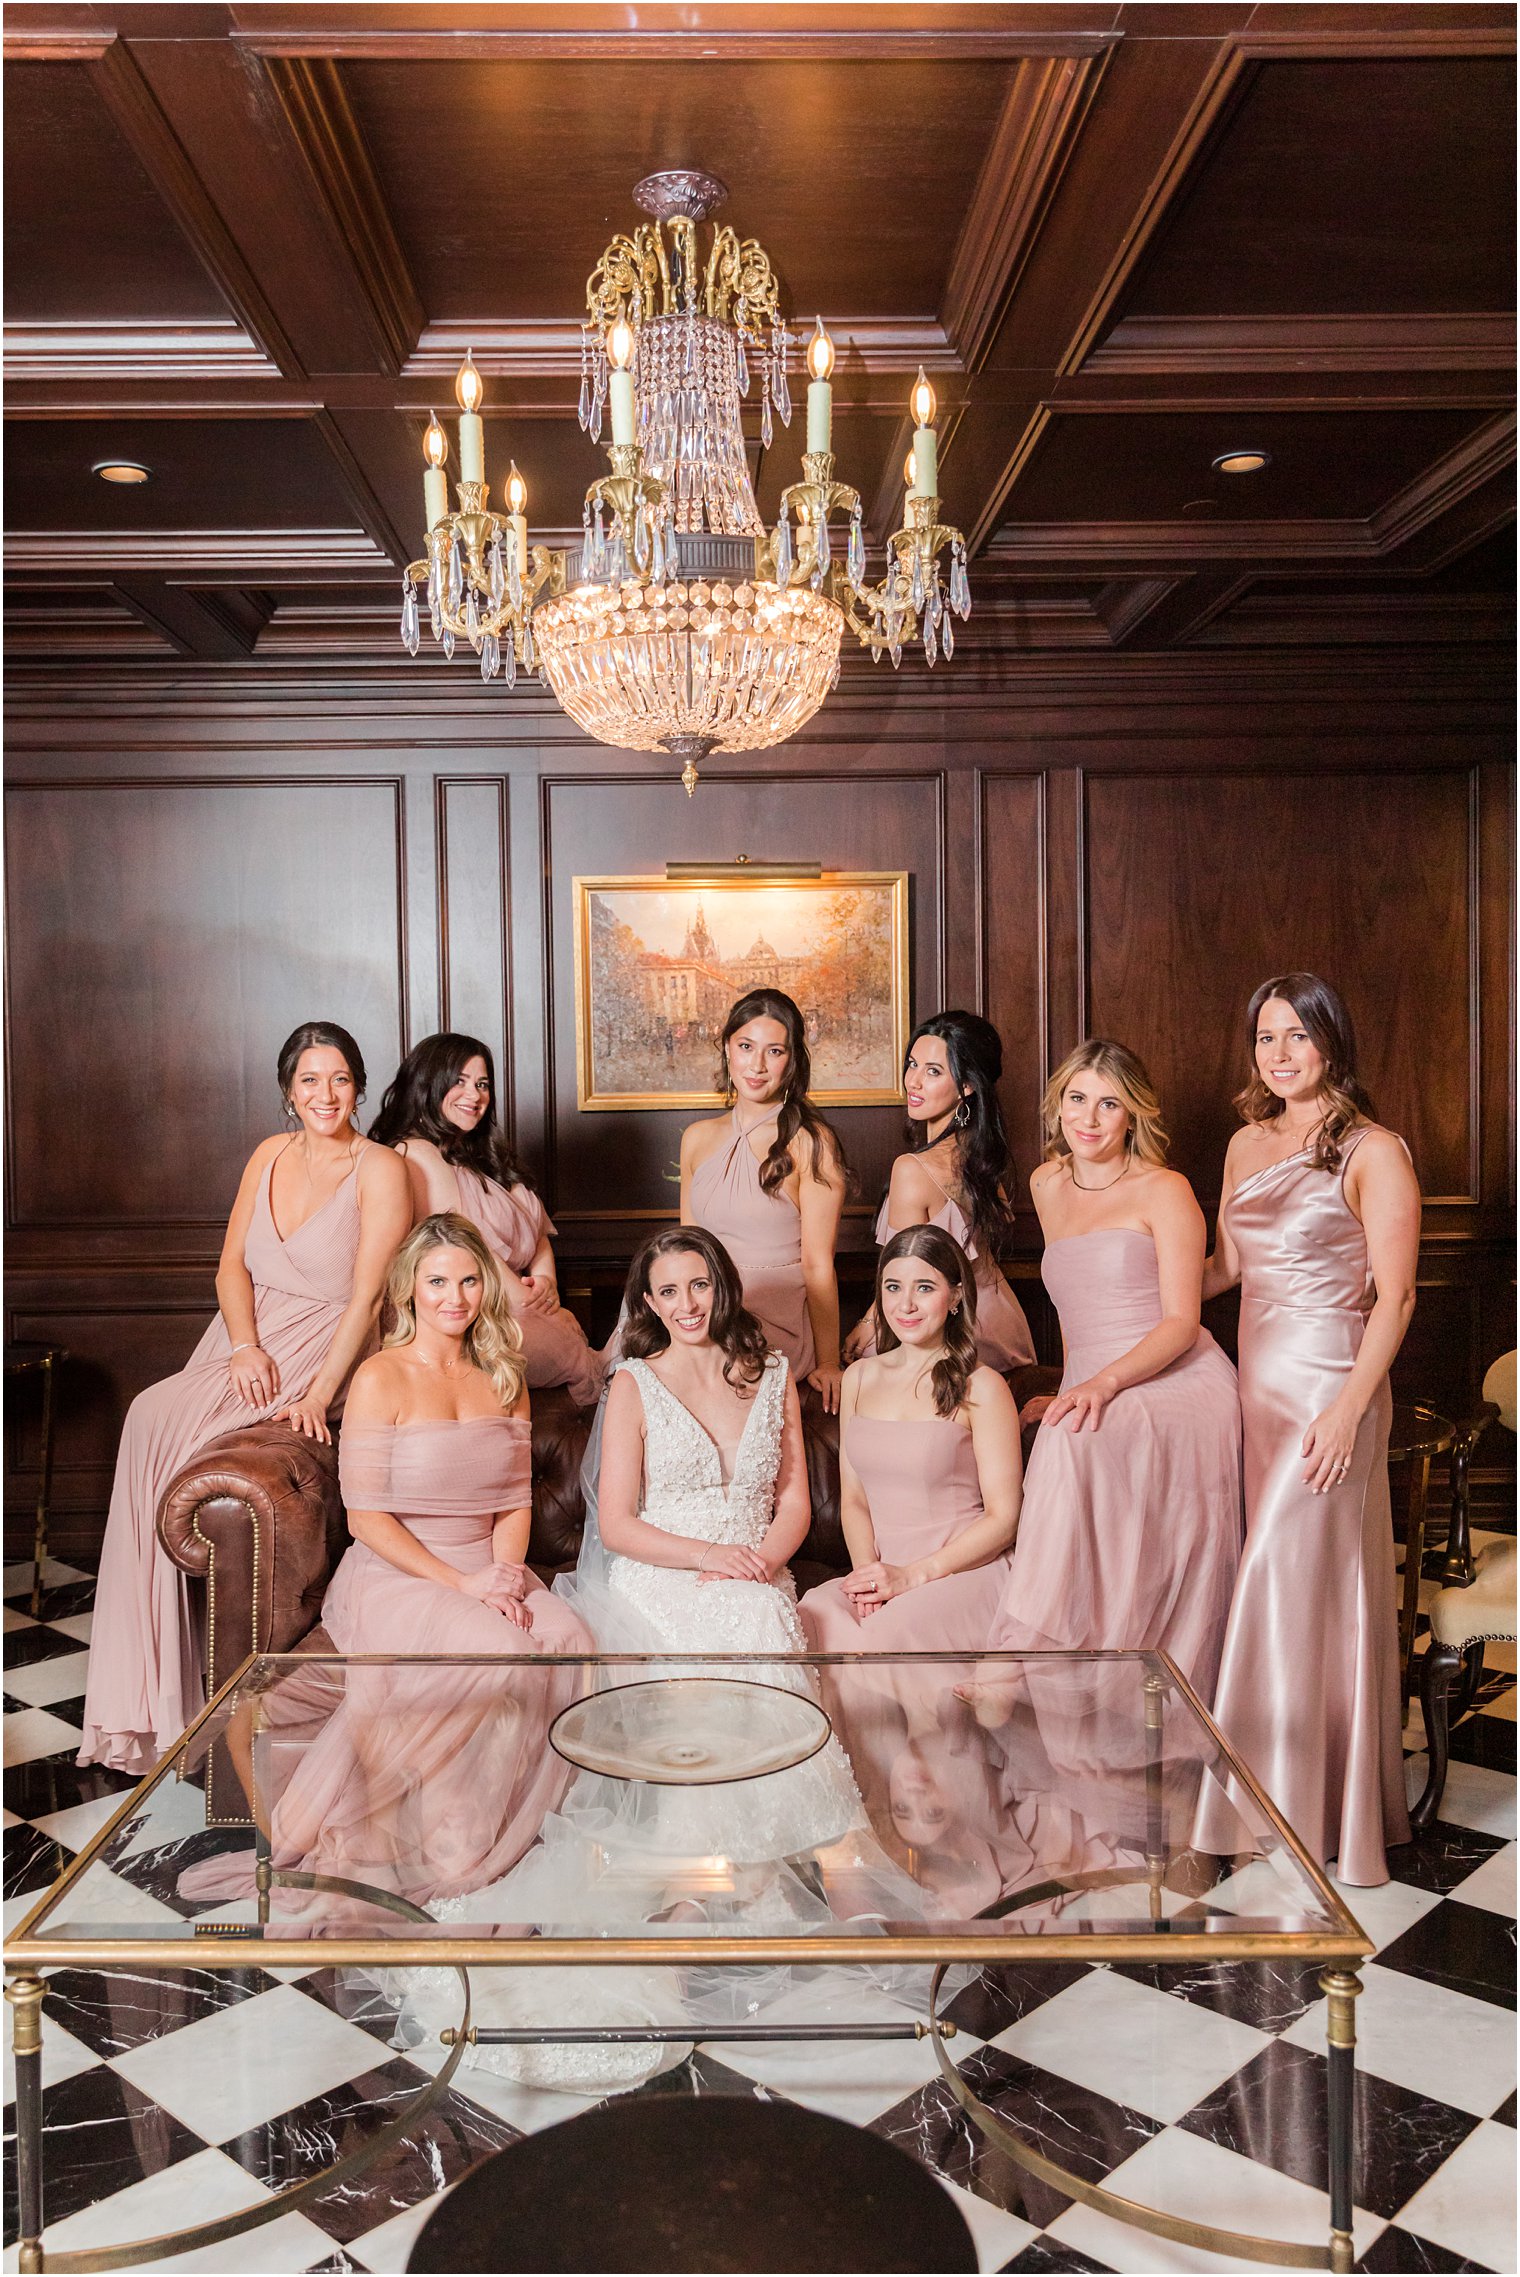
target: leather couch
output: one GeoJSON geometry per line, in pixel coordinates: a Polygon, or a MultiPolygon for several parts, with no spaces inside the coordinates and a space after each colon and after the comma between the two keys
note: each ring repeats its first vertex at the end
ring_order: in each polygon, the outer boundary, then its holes
{"type": "MultiPolygon", "coordinates": [[[[327,1582],[349,1539],[339,1489],[336,1449],[296,1436],[286,1424],[256,1423],[224,1433],[205,1447],[171,1481],[160,1502],[156,1528],[165,1553],[205,1591],[205,1674],[208,1696],[254,1652],[288,1652],[314,1636],[327,1582]]],[[[533,1512],[528,1559],[545,1580],[575,1564],[584,1516],[579,1473],[594,1411],[577,1408],[562,1389],[533,1396],[532,1444],[533,1512]]],[[[799,1592],[849,1568],[839,1514],[838,1418],[825,1414],[815,1392],[803,1387],[803,1418],[813,1513],[810,1531],[792,1564],[799,1592]]],[[[1031,1399],[1057,1389],[1059,1370],[1026,1367],[1009,1376],[1022,1412],[1031,1399]]],[[[1024,1432],[1026,1458],[1036,1423],[1028,1420],[1024,1432]]]]}

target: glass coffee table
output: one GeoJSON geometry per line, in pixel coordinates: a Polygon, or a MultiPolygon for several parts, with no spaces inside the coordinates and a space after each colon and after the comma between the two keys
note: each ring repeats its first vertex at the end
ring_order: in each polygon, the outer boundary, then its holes
{"type": "Polygon", "coordinates": [[[1372,1943],[1163,1654],[1139,1653],[952,1655],[451,1660],[277,1654],[249,1660],[20,1925],[6,1946],[7,1996],[14,2014],[22,2271],[121,2268],[212,2245],[327,2193],[402,2138],[470,2063],[570,2086],[577,2064],[668,2060],[700,2041],[927,2038],[945,2085],[974,2127],[1022,2170],[1071,2198],[1176,2243],[1279,2266],[1352,2268],[1354,1998],[1372,1943]],[[1225,1963],[1276,1959],[1322,1962],[1329,2047],[1328,2236],[1322,2245],[1244,2235],[1135,2202],[1055,2163],[980,2099],[956,2067],[947,2004],[979,1969],[1076,1962],[1225,1963]],[[40,2060],[48,1971],[65,1966],[170,1978],[180,1971],[311,1970],[333,1971],[354,2005],[376,2000],[445,2052],[406,2107],[355,2150],[242,2211],[168,2235],[67,2252],[46,2249],[40,2060]],[[852,2021],[835,1994],[823,2023],[770,1996],[786,1970],[840,1987],[890,1984],[901,2021],[852,2021]],[[155,1903],[134,1904],[133,1862],[151,1859],[155,1903]],[[1228,1855],[1196,1846],[1201,1797],[1212,1841],[1231,1840],[1228,1855]]]}

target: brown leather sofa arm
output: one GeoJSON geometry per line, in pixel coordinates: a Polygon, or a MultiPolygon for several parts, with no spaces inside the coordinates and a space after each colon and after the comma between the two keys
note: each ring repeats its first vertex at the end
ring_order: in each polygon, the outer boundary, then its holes
{"type": "Polygon", "coordinates": [[[227,1432],[206,1445],[171,1481],[159,1505],[156,1532],[168,1558],[183,1571],[206,1582],[206,1679],[212,1691],[252,1652],[290,1650],[318,1619],[326,1584],[346,1542],[346,1528],[339,1489],[336,1448],[302,1438],[283,1423],[256,1423],[227,1432]]]}

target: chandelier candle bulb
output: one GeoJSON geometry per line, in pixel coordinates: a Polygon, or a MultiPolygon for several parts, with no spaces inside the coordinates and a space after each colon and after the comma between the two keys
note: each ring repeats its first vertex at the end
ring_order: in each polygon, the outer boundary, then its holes
{"type": "Polygon", "coordinates": [[[612,423],[612,439],[615,446],[631,446],[635,441],[635,398],[634,379],[631,367],[634,349],[634,334],[626,319],[619,318],[608,332],[607,349],[609,365],[609,401],[612,423]]]}
{"type": "Polygon", "coordinates": [[[484,447],[483,424],[478,408],[483,398],[483,383],[469,350],[456,378],[455,391],[461,414],[459,424],[460,478],[462,483],[484,483],[484,447]]]}
{"type": "Polygon", "coordinates": [[[936,408],[935,391],[921,367],[910,398],[915,425],[912,456],[913,472],[911,495],[919,497],[935,497],[938,493],[937,458],[937,437],[932,424],[936,408]]]}
{"type": "Polygon", "coordinates": [[[807,360],[810,377],[807,399],[807,451],[812,455],[831,451],[831,417],[832,395],[830,380],[835,360],[833,343],[823,327],[820,315],[807,352],[807,360]]]}
{"type": "Polygon", "coordinates": [[[430,531],[446,518],[448,511],[447,478],[444,469],[447,453],[447,438],[434,412],[430,412],[430,420],[424,441],[425,470],[424,483],[426,526],[430,531]]]}
{"type": "Polygon", "coordinates": [[[509,524],[514,540],[519,577],[526,574],[528,566],[527,518],[525,513],[526,485],[513,460],[510,465],[505,491],[509,524]]]}

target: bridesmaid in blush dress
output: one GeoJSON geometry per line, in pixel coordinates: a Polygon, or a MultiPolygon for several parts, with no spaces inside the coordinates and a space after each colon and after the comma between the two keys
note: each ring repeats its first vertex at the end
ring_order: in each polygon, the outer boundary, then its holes
{"type": "Polygon", "coordinates": [[[498,1262],[507,1306],[518,1327],[530,1390],[565,1385],[579,1406],[595,1404],[604,1371],[575,1315],[560,1302],[551,1238],[556,1228],[511,1152],[495,1112],[495,1070],[490,1047],[476,1038],[447,1031],[425,1039],[409,1052],[388,1089],[370,1135],[403,1156],[411,1177],[415,1217],[455,1210],[476,1226],[498,1262]]]}
{"type": "MultiPolygon", "coordinates": [[[[339,1654],[405,1656],[387,1667],[353,1666],[343,1672],[343,1695],[308,1747],[290,1751],[294,1771],[271,1809],[271,1855],[276,1866],[361,1881],[437,1910],[499,1879],[529,1847],[566,1788],[571,1770],[546,1743],[552,1718],[577,1696],[581,1672],[570,1663],[535,1670],[533,1656],[589,1654],[596,1649],[584,1624],[525,1565],[531,1516],[530,1421],[520,1350],[494,1257],[472,1223],[455,1213],[428,1216],[400,1246],[389,1281],[396,1323],[383,1349],[356,1372],[346,1409],[339,1464],[352,1542],[328,1585],[321,1618],[339,1654]]],[[[193,1866],[180,1881],[182,1895],[205,1898],[239,1894],[248,1876],[246,1854],[193,1866]]],[[[298,1718],[312,1684],[297,1677],[287,1702],[298,1718]]],[[[266,1719],[277,1730],[282,1703],[278,1690],[266,1700],[266,1719]]]]}
{"type": "Polygon", "coordinates": [[[387,1269],[411,1217],[405,1170],[392,1154],[358,1136],[352,1120],[366,1081],[362,1056],[346,1029],[315,1021],[296,1029],[280,1051],[277,1077],[293,1132],[263,1140],[246,1166],[231,1215],[216,1279],[219,1312],[182,1371],[142,1392],[131,1404],[123,1431],[101,1557],[79,1759],[145,1776],[205,1702],[198,1637],[185,1576],[165,1557],[155,1535],[159,1499],[176,1472],[212,1438],[257,1418],[284,1417],[297,1432],[326,1441],[350,1374],[374,1336],[387,1269]]]}
{"type": "MultiPolygon", "coordinates": [[[[1268,980],[1253,996],[1246,1023],[1251,1080],[1237,1102],[1246,1119],[1227,1154],[1217,1239],[1204,1284],[1210,1296],[1241,1282],[1240,1378],[1245,1438],[1246,1538],[1215,1703],[1216,1720],[1301,1839],[1349,1885],[1373,1886],[1389,1879],[1384,1847],[1409,1841],[1402,1748],[1396,1588],[1386,1461],[1391,1412],[1388,1372],[1413,1312],[1420,1223],[1419,1187],[1403,1140],[1377,1125],[1356,1074],[1353,1024],[1337,993],[1314,975],[1295,973],[1268,980]]],[[[1238,1846],[1238,1822],[1215,1790],[1199,1813],[1199,1847],[1226,1853],[1238,1846]]]]}
{"type": "MultiPolygon", "coordinates": [[[[1036,1355],[1024,1312],[997,1262],[998,1250],[1013,1228],[1008,1196],[1013,1174],[1010,1148],[997,1091],[1003,1064],[1002,1040],[988,1021],[964,1010],[947,1010],[924,1022],[910,1041],[903,1077],[908,1119],[917,1134],[913,1150],[897,1156],[875,1230],[879,1245],[910,1226],[927,1223],[944,1229],[975,1266],[977,1356],[983,1365],[1002,1371],[1033,1364],[1036,1355]]],[[[858,1360],[874,1350],[873,1315],[868,1312],[846,1339],[845,1357],[858,1360]]]]}
{"type": "MultiPolygon", "coordinates": [[[[977,1359],[976,1284],[969,1258],[943,1229],[925,1224],[898,1232],[885,1246],[878,1265],[874,1356],[857,1362],[845,1374],[841,1409],[840,1460],[841,1519],[853,1570],[808,1592],[799,1610],[814,1651],[888,1656],[922,1652],[977,1653],[985,1644],[1007,1582],[1022,1479],[1018,1410],[1005,1382],[977,1359]]],[[[890,1816],[896,1789],[920,1776],[935,1784],[931,1765],[967,1749],[975,1734],[943,1729],[951,1671],[910,1671],[884,1662],[824,1670],[825,1691],[868,1801],[881,1800],[890,1816]],[[909,1768],[904,1742],[920,1760],[909,1768]]]]}
{"type": "Polygon", "coordinates": [[[762,987],[739,999],[729,1013],[721,1040],[723,1081],[734,1103],[729,1113],[688,1125],[681,1143],[681,1218],[714,1234],[728,1252],[740,1274],[745,1304],[760,1322],[772,1347],[786,1358],[795,1383],[811,1382],[829,1412],[837,1410],[840,1390],[839,1309],[834,1253],[848,1175],[838,1138],[807,1097],[811,1071],[803,1018],[790,996],[762,987]]]}
{"type": "Polygon", "coordinates": [[[1168,1168],[1156,1094],[1141,1062],[1122,1045],[1090,1040],[1068,1057],[1045,1092],[1047,1158],[1030,1183],[1047,1241],[1041,1270],[1060,1317],[1066,1356],[1062,1388],[1046,1413],[1030,1458],[1012,1569],[988,1643],[998,1649],[1163,1648],[1206,1701],[1211,1697],[1241,1544],[1240,1413],[1234,1369],[1200,1322],[1205,1223],[1186,1180],[1168,1168]]]}

